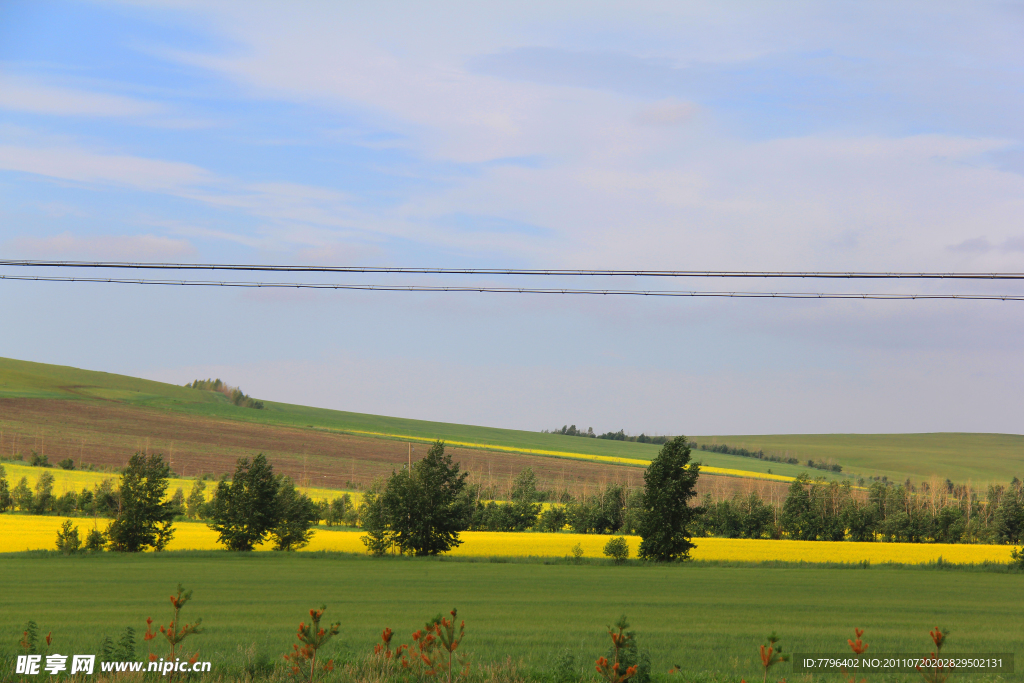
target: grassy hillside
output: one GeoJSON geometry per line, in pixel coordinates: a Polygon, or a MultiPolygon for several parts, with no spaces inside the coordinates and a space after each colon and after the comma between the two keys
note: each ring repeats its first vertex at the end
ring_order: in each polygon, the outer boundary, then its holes
{"type": "MultiPolygon", "coordinates": [[[[621,458],[642,463],[649,460],[660,450],[656,445],[573,437],[544,433],[379,416],[278,403],[264,399],[265,410],[235,407],[221,394],[114,374],[0,358],[0,398],[38,398],[96,402],[168,410],[178,414],[256,424],[354,434],[376,439],[429,440],[440,438],[462,447],[549,455],[554,453],[587,458],[621,458]]],[[[697,441],[771,452],[806,460],[835,460],[843,466],[844,473],[859,476],[883,475],[899,481],[909,477],[917,481],[935,476],[961,482],[1009,481],[1013,476],[1024,476],[1024,436],[1015,435],[942,433],[890,435],[727,435],[690,437],[697,441]]],[[[697,452],[694,457],[708,467],[789,476],[807,471],[813,476],[835,476],[813,469],[715,453],[697,452]]]]}
{"type": "MultiPolygon", "coordinates": [[[[557,454],[590,458],[622,458],[643,463],[656,456],[660,446],[637,443],[573,437],[535,432],[435,422],[364,414],[293,405],[264,400],[265,409],[258,410],[234,406],[221,394],[114,374],[8,359],[0,359],[0,398],[19,398],[114,402],[118,404],[173,411],[182,414],[257,424],[348,433],[377,438],[428,441],[440,438],[462,447],[514,451],[544,455],[557,454]]],[[[706,466],[729,470],[794,477],[808,468],[713,453],[700,453],[695,457],[706,466]]]]}
{"type": "Polygon", "coordinates": [[[708,444],[714,442],[731,446],[790,455],[803,461],[832,459],[841,463],[845,471],[862,472],[888,476],[899,481],[909,477],[915,480],[926,480],[933,476],[958,482],[1008,481],[1014,477],[1024,478],[1024,435],[959,433],[877,434],[697,436],[693,439],[708,444]]]}

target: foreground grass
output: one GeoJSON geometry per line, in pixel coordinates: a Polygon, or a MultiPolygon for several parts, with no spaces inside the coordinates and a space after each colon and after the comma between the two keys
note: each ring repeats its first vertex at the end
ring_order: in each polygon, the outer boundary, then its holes
{"type": "Polygon", "coordinates": [[[342,636],[329,646],[331,656],[353,660],[370,651],[382,628],[391,627],[402,642],[429,617],[457,606],[468,627],[464,647],[476,662],[521,661],[525,670],[546,670],[566,650],[587,666],[608,647],[604,627],[625,612],[637,631],[641,647],[650,650],[656,673],[681,663],[690,678],[735,679],[757,677],[757,646],[772,629],[781,635],[787,651],[843,653],[854,626],[864,628],[874,653],[925,652],[928,630],[938,625],[951,631],[949,652],[1024,652],[1024,575],[965,572],[915,571],[873,567],[865,570],[802,567],[642,566],[456,562],[427,558],[373,558],[342,555],[208,552],[68,557],[10,555],[0,558],[0,585],[6,587],[0,619],[0,655],[12,655],[24,623],[33,618],[44,632],[52,631],[58,651],[95,652],[103,635],[116,636],[127,625],[143,631],[147,615],[166,622],[169,615],[167,597],[179,581],[196,592],[185,617],[203,617],[206,632],[194,639],[203,657],[225,667],[243,667],[256,651],[276,658],[290,647],[295,627],[311,607],[326,603],[329,617],[342,621],[342,636]]]}

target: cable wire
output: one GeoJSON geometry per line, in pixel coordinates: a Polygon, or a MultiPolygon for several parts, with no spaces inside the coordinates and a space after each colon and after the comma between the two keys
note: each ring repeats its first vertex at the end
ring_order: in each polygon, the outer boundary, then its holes
{"type": "Polygon", "coordinates": [[[384,285],[328,283],[302,283],[235,281],[133,279],[95,277],[21,276],[0,274],[0,280],[59,282],[79,282],[144,285],[256,288],[320,289],[403,292],[468,292],[491,293],[634,296],[675,297],[718,297],[741,298],[902,300],[947,300],[1024,301],[1024,295],[982,294],[937,294],[770,292],[669,290],[579,289],[568,288],[419,285],[384,285]]]}
{"type": "Polygon", "coordinates": [[[156,270],[212,270],[264,272],[419,274],[492,275],[569,276],[613,276],[698,278],[779,278],[836,279],[942,279],[965,280],[1024,280],[1024,273],[1002,272],[894,272],[872,271],[739,271],[571,269],[472,268],[356,266],[249,265],[241,264],[208,264],[123,262],[57,261],[27,260],[0,260],[0,266],[23,267],[141,269],[156,270]]]}

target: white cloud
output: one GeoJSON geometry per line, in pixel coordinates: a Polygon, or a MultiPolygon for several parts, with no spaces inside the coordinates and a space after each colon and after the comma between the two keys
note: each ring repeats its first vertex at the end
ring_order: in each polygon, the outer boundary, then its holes
{"type": "Polygon", "coordinates": [[[163,261],[178,258],[196,256],[196,250],[188,241],[149,234],[141,235],[105,235],[81,236],[65,232],[58,235],[46,237],[16,237],[4,243],[4,251],[12,258],[62,259],[71,258],[93,259],[107,261],[163,261]]]}
{"type": "Polygon", "coordinates": [[[95,92],[82,89],[51,85],[27,78],[0,74],[0,109],[14,111],[63,116],[130,117],[146,116],[163,113],[166,109],[163,105],[120,95],[95,92]]]}
{"type": "Polygon", "coordinates": [[[665,100],[642,108],[634,115],[633,120],[640,125],[659,126],[674,126],[690,121],[696,112],[696,107],[693,103],[671,100],[665,100]]]}
{"type": "Polygon", "coordinates": [[[72,147],[32,147],[13,145],[0,145],[0,170],[21,172],[83,183],[111,184],[148,191],[179,192],[215,181],[215,175],[193,164],[144,158],[138,156],[103,154],[72,147]]]}

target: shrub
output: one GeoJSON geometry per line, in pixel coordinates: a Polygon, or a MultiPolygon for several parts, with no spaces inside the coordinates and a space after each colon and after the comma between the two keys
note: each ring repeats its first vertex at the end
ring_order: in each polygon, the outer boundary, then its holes
{"type": "Polygon", "coordinates": [[[92,528],[87,535],[85,545],[85,549],[91,552],[99,552],[103,550],[107,540],[105,533],[100,531],[96,528],[92,528]]]}
{"type": "Polygon", "coordinates": [[[66,555],[77,553],[81,546],[78,527],[72,527],[72,521],[66,520],[62,525],[60,530],[57,532],[56,545],[57,550],[66,555]]]}
{"type": "Polygon", "coordinates": [[[126,627],[123,631],[116,645],[110,636],[105,637],[101,645],[99,658],[101,662],[122,661],[136,660],[135,649],[136,644],[135,635],[135,630],[131,627],[126,627]]]}
{"type": "Polygon", "coordinates": [[[75,470],[74,461],[70,458],[65,458],[58,463],[59,467],[65,470],[75,470]]]}
{"type": "Polygon", "coordinates": [[[620,660],[620,655],[623,650],[634,646],[634,634],[625,630],[630,626],[624,614],[614,627],[608,627],[608,633],[612,640],[611,654],[612,658],[611,662],[604,656],[597,659],[596,670],[607,683],[623,683],[637,674],[638,669],[636,665],[626,667],[620,660]]]}
{"type": "Polygon", "coordinates": [[[624,562],[628,559],[629,553],[628,541],[622,536],[617,536],[608,541],[603,550],[603,554],[613,559],[618,565],[624,562]]]}
{"type": "MultiPolygon", "coordinates": [[[[308,625],[301,621],[296,636],[302,645],[294,644],[292,652],[283,657],[291,666],[291,672],[296,679],[314,683],[317,672],[316,668],[318,652],[328,641],[340,632],[340,622],[335,623],[326,628],[321,628],[320,621],[327,606],[321,606],[320,610],[312,609],[308,612],[312,622],[308,625]]],[[[333,659],[321,664],[321,672],[326,673],[333,670],[333,659]]]]}
{"type": "Polygon", "coordinates": [[[580,564],[582,561],[584,553],[581,543],[576,543],[570,550],[574,564],[580,564]]]}
{"type": "MultiPolygon", "coordinates": [[[[167,663],[175,661],[177,656],[184,657],[184,653],[179,649],[183,641],[190,636],[202,633],[200,626],[203,619],[198,619],[191,624],[187,623],[182,624],[180,614],[182,608],[192,598],[192,590],[184,591],[183,586],[179,584],[175,595],[170,596],[170,601],[172,605],[172,618],[168,626],[159,626],[159,634],[165,638],[169,646],[169,655],[166,659],[167,663]]],[[[152,629],[153,618],[147,618],[147,630],[143,638],[147,642],[156,638],[157,632],[152,629]]],[[[194,663],[198,657],[197,653],[188,658],[190,663],[194,663]]],[[[158,656],[150,652],[149,661],[156,661],[158,656]]]]}

